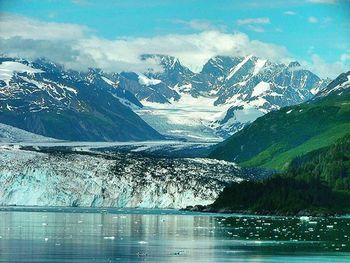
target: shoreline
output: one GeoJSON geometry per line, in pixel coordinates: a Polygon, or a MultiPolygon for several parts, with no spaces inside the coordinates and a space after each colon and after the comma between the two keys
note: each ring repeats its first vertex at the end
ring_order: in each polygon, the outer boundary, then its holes
{"type": "Polygon", "coordinates": [[[189,206],[180,210],[187,211],[207,213],[228,214],[238,214],[252,216],[258,216],[281,217],[336,217],[340,217],[345,216],[350,214],[350,211],[346,212],[325,212],[317,211],[303,210],[296,213],[292,212],[271,211],[265,210],[258,211],[248,210],[234,210],[227,208],[215,209],[208,206],[197,205],[195,206],[189,206]]]}
{"type": "Polygon", "coordinates": [[[228,210],[230,209],[213,210],[205,209],[205,206],[193,206],[180,209],[166,208],[134,208],[102,207],[83,207],[51,206],[17,206],[13,205],[5,206],[1,205],[0,208],[0,212],[30,212],[61,213],[106,214],[119,214],[142,215],[186,216],[203,216],[226,217],[269,217],[273,218],[280,217],[294,218],[303,217],[314,217],[312,218],[332,217],[337,218],[349,215],[350,217],[350,212],[342,214],[318,214],[302,213],[296,214],[288,213],[290,214],[280,213],[263,213],[244,210],[228,210]]]}

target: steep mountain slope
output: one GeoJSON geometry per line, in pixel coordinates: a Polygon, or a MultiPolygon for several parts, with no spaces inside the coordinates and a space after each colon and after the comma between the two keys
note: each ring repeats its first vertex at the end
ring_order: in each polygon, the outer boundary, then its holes
{"type": "Polygon", "coordinates": [[[188,134],[194,137],[218,139],[222,137],[226,137],[241,129],[243,126],[270,111],[283,107],[300,103],[312,98],[317,91],[329,83],[329,80],[322,80],[310,71],[302,69],[298,62],[293,62],[288,65],[278,64],[252,56],[242,57],[228,57],[220,56],[210,59],[203,67],[202,71],[198,73],[191,72],[179,62],[176,58],[162,55],[150,55],[146,56],[158,60],[164,71],[159,73],[153,72],[143,73],[154,82],[157,81],[157,85],[164,84],[176,92],[176,95],[166,97],[167,101],[163,102],[152,97],[137,96],[145,107],[138,110],[138,114],[159,131],[175,136],[180,134],[184,135],[188,134]]]}
{"type": "Polygon", "coordinates": [[[51,138],[50,138],[31,133],[11,126],[0,123],[0,143],[5,143],[26,142],[51,142],[56,140],[51,138]]]}
{"type": "Polygon", "coordinates": [[[349,129],[347,135],[338,140],[334,144],[311,152],[301,156],[296,157],[291,163],[286,171],[285,176],[292,177],[302,180],[318,179],[325,183],[334,190],[341,191],[350,191],[350,131],[349,129]]]}
{"type": "Polygon", "coordinates": [[[225,141],[216,146],[210,155],[213,158],[228,160],[233,160],[247,166],[259,166],[276,169],[285,169],[294,157],[331,144],[337,139],[349,132],[350,128],[350,71],[341,75],[329,84],[326,88],[319,92],[315,98],[305,103],[299,105],[283,108],[277,111],[273,111],[258,119],[225,141]]]}
{"type": "Polygon", "coordinates": [[[71,71],[66,71],[58,65],[42,60],[31,62],[24,60],[1,57],[0,63],[0,122],[42,135],[55,138],[69,140],[87,140],[94,141],[162,139],[163,137],[146,123],[129,108],[133,106],[138,107],[142,106],[136,98],[129,92],[115,87],[100,75],[96,76],[91,72],[83,74],[71,71]]]}
{"type": "Polygon", "coordinates": [[[3,146],[0,150],[0,183],[2,187],[0,194],[0,205],[9,205],[72,206],[99,207],[133,207],[156,208],[181,208],[193,204],[208,204],[214,201],[218,194],[224,187],[233,182],[249,178],[250,174],[239,168],[233,163],[204,159],[192,158],[154,158],[132,153],[115,153],[111,155],[76,152],[65,153],[53,150],[49,153],[18,149],[13,147],[3,146]]]}

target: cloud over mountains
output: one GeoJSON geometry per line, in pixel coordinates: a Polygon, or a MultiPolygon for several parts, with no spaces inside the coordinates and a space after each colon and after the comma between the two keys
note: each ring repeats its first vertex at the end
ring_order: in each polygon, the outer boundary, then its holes
{"type": "MultiPolygon", "coordinates": [[[[180,59],[181,63],[196,72],[200,71],[205,62],[212,57],[218,55],[243,56],[252,54],[256,56],[279,62],[286,62],[293,59],[292,56],[284,46],[274,44],[251,39],[246,34],[239,32],[228,33],[218,29],[205,27],[199,32],[188,34],[168,34],[149,37],[122,37],[115,39],[109,39],[98,37],[93,30],[85,26],[76,24],[45,22],[22,16],[2,13],[0,17],[0,40],[1,52],[9,55],[30,58],[44,57],[63,64],[68,68],[83,70],[89,67],[97,67],[107,71],[130,71],[143,72],[151,68],[156,71],[162,70],[156,61],[149,60],[145,61],[140,59],[141,54],[163,54],[175,56],[180,59]]],[[[271,23],[267,17],[256,21],[240,21],[244,23],[271,23]]]]}

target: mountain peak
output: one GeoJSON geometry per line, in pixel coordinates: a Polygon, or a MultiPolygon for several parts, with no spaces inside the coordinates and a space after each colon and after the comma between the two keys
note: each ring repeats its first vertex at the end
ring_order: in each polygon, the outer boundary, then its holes
{"type": "Polygon", "coordinates": [[[302,67],[301,66],[301,64],[297,61],[293,61],[288,64],[288,68],[302,67]]]}
{"type": "Polygon", "coordinates": [[[103,70],[99,68],[88,68],[88,73],[91,74],[103,74],[103,70]]]}
{"type": "Polygon", "coordinates": [[[341,74],[335,79],[326,87],[319,92],[316,96],[315,98],[322,97],[326,96],[330,94],[339,94],[343,92],[345,91],[343,90],[350,90],[350,71],[346,72],[341,74]]]}

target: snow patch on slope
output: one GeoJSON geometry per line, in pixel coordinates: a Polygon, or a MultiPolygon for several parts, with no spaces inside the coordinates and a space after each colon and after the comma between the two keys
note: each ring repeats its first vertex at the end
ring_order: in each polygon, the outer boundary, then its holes
{"type": "Polygon", "coordinates": [[[265,65],[267,60],[258,59],[256,63],[255,62],[255,67],[253,72],[253,76],[257,75],[264,66],[265,65]]]}
{"type": "Polygon", "coordinates": [[[270,90],[270,84],[266,82],[262,81],[258,83],[254,88],[254,89],[252,93],[252,97],[256,97],[261,95],[265,93],[269,90],[270,90]]]}
{"type": "Polygon", "coordinates": [[[114,82],[107,78],[103,76],[100,77],[108,84],[112,86],[116,86],[117,83],[114,82]]]}
{"type": "Polygon", "coordinates": [[[160,81],[162,80],[154,79],[149,78],[142,74],[139,74],[138,77],[139,83],[142,85],[150,86],[151,85],[156,85],[162,82],[160,81]]]}
{"type": "Polygon", "coordinates": [[[238,70],[253,56],[251,55],[246,57],[245,56],[244,60],[234,67],[232,68],[229,74],[226,79],[228,80],[231,79],[238,70]]]}
{"type": "Polygon", "coordinates": [[[14,73],[18,72],[19,73],[23,73],[25,72],[29,74],[41,73],[44,71],[37,69],[35,69],[24,64],[17,62],[9,61],[5,61],[0,64],[0,79],[2,80],[8,85],[14,74],[14,73]]]}

